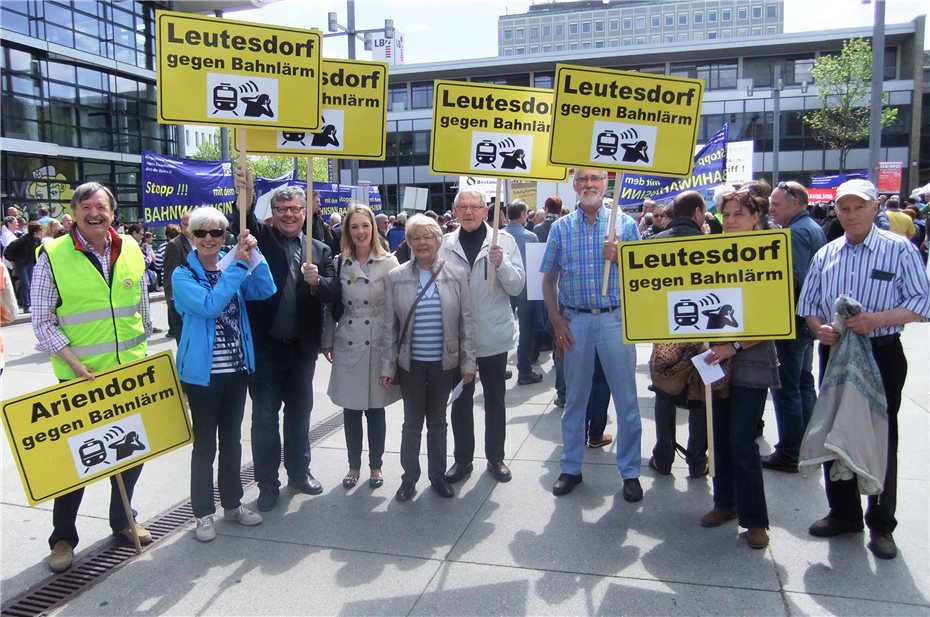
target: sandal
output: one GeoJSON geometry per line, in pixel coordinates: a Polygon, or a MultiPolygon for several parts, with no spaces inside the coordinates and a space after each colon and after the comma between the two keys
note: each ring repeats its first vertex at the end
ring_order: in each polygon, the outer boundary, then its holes
{"type": "Polygon", "coordinates": [[[342,484],[345,489],[350,489],[356,486],[359,479],[359,472],[351,470],[342,480],[342,484]]]}
{"type": "Polygon", "coordinates": [[[371,477],[369,481],[369,486],[373,489],[380,488],[383,484],[383,476],[380,470],[372,470],[371,477]]]}

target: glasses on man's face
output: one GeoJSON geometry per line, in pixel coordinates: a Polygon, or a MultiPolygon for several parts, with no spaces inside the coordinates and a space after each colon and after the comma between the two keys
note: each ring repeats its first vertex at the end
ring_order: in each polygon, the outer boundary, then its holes
{"type": "Polygon", "coordinates": [[[208,230],[204,229],[198,229],[191,232],[195,237],[201,239],[205,238],[209,234],[213,238],[220,238],[226,236],[226,230],[222,229],[212,229],[208,230]]]}
{"type": "Polygon", "coordinates": [[[460,211],[467,211],[476,212],[484,209],[486,207],[482,205],[458,205],[454,207],[460,211]]]}
{"type": "Polygon", "coordinates": [[[797,194],[794,189],[793,189],[785,182],[779,182],[776,187],[777,188],[782,190],[786,192],[792,196],[795,200],[799,200],[799,196],[797,194]]]}
{"type": "Polygon", "coordinates": [[[575,178],[575,181],[583,184],[600,182],[606,179],[606,176],[598,175],[587,175],[585,176],[579,176],[575,178]]]}
{"type": "Polygon", "coordinates": [[[305,208],[301,206],[274,206],[273,209],[276,212],[280,214],[285,214],[289,213],[294,214],[298,214],[305,208]]]}

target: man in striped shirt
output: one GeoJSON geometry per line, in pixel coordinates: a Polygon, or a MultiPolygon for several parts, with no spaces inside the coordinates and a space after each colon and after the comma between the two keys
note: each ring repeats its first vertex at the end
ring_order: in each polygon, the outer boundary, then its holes
{"type": "MultiPolygon", "coordinates": [[[[797,311],[823,346],[836,345],[840,336],[832,324],[833,303],[839,295],[845,294],[862,304],[862,312],[846,320],[846,326],[857,333],[870,336],[873,355],[884,383],[888,418],[888,462],[882,495],[869,496],[865,520],[871,535],[868,547],[877,558],[892,559],[898,552],[892,534],[895,527],[897,447],[898,432],[897,417],[907,366],[899,335],[906,323],[930,318],[930,283],[916,248],[904,238],[878,228],[873,222],[878,210],[875,187],[868,180],[854,179],[838,187],[836,202],[837,217],[845,232],[844,236],[827,244],[815,254],[805,280],[797,311]]],[[[846,533],[857,533],[863,530],[862,510],[856,479],[836,481],[830,479],[830,462],[824,468],[829,515],[811,525],[808,533],[817,537],[830,537],[846,533]]]]}

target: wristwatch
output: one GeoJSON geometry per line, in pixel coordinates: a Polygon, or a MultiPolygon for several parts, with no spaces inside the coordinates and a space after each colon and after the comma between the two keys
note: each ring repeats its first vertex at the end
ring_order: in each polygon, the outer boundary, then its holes
{"type": "Polygon", "coordinates": [[[734,348],[736,352],[740,352],[744,349],[742,345],[737,341],[732,341],[731,344],[734,348]]]}

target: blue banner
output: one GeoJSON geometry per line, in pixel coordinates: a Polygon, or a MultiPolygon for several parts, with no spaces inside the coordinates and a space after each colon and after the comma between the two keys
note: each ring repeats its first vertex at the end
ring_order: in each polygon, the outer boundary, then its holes
{"type": "Polygon", "coordinates": [[[656,200],[669,200],[685,190],[705,190],[724,183],[726,179],[726,149],[728,138],[728,127],[726,123],[704,146],[694,157],[694,168],[691,176],[684,178],[670,178],[659,176],[626,173],[622,175],[619,190],[618,206],[640,205],[647,197],[656,200]]]}
{"type": "Polygon", "coordinates": [[[869,179],[869,174],[867,169],[838,174],[822,176],[816,176],[811,178],[810,188],[835,188],[850,179],[859,178],[869,179]]]}
{"type": "Polygon", "coordinates": [[[189,210],[204,205],[214,206],[228,215],[232,214],[236,197],[231,163],[227,161],[206,161],[177,158],[143,151],[141,167],[141,196],[143,221],[148,225],[161,226],[180,222],[182,215],[189,210]]]}

